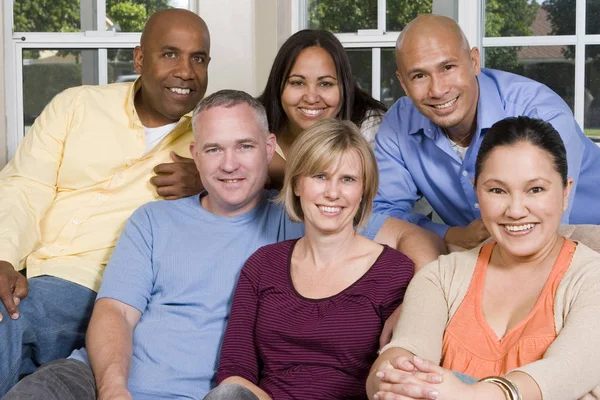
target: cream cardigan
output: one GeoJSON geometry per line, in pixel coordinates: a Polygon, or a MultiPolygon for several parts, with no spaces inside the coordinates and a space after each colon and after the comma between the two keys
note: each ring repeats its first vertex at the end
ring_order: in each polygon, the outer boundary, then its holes
{"type": "MultiPolygon", "coordinates": [[[[517,369],[530,375],[540,387],[544,400],[600,399],[600,255],[579,242],[570,266],[559,284],[554,303],[554,316],[557,338],[550,346],[542,359],[517,369]]],[[[442,356],[442,340],[445,328],[463,300],[469,287],[481,245],[471,250],[442,256],[418,272],[411,282],[405,295],[402,312],[391,342],[381,352],[393,347],[401,347],[419,356],[439,364],[442,356]]]]}

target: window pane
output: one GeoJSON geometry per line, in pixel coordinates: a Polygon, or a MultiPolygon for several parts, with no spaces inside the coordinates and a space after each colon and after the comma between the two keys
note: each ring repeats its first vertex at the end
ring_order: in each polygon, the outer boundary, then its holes
{"type": "Polygon", "coordinates": [[[189,0],[106,0],[106,12],[107,16],[105,26],[95,27],[96,16],[92,6],[93,1],[84,1],[83,5],[88,8],[82,9],[81,0],[16,0],[14,4],[14,31],[29,32],[76,32],[84,30],[112,30],[124,32],[141,32],[144,24],[147,19],[153,12],[171,7],[189,8],[189,0]],[[81,18],[82,10],[84,15],[84,22],[82,27],[81,18]]]}
{"type": "Polygon", "coordinates": [[[600,20],[600,2],[597,0],[587,0],[586,15],[586,34],[600,34],[600,24],[598,23],[600,20]]]}
{"type": "Polygon", "coordinates": [[[107,0],[106,8],[107,20],[107,30],[113,30],[119,32],[141,32],[145,22],[150,15],[157,11],[172,7],[185,8],[189,7],[189,0],[132,0],[127,1],[119,0],[107,0]]]}
{"type": "Polygon", "coordinates": [[[361,88],[370,94],[372,89],[372,49],[347,48],[346,50],[349,58],[352,69],[352,72],[358,83],[361,88]]]}
{"type": "Polygon", "coordinates": [[[528,36],[565,35],[575,35],[575,0],[547,0],[539,2],[528,0],[485,0],[485,31],[487,37],[528,36]]]}
{"type": "Polygon", "coordinates": [[[108,83],[134,81],[138,75],[135,71],[133,64],[133,49],[107,49],[108,67],[108,83]]]}
{"type": "Polygon", "coordinates": [[[502,47],[485,49],[485,67],[512,72],[530,78],[546,85],[556,92],[569,106],[573,111],[574,99],[574,58],[575,46],[532,46],[530,47],[502,47]]]}
{"type": "MultiPolygon", "coordinates": [[[[83,51],[79,49],[62,49],[58,50],[46,49],[35,49],[23,51],[23,105],[25,133],[49,101],[57,94],[67,88],[81,85],[83,81],[82,74],[82,64],[88,65],[85,59],[91,50],[83,51]]],[[[93,73],[95,71],[85,71],[93,73]]]]}
{"type": "Polygon", "coordinates": [[[584,102],[585,112],[585,116],[584,129],[586,134],[600,138],[600,45],[590,45],[586,47],[586,65],[584,102]]]}
{"type": "Polygon", "coordinates": [[[395,48],[386,48],[381,50],[381,100],[388,108],[399,98],[406,95],[405,94],[399,82],[396,77],[396,71],[397,69],[395,59],[395,48]]]}
{"type": "Polygon", "coordinates": [[[432,11],[432,0],[387,0],[386,21],[386,31],[401,31],[405,26],[409,22],[420,14],[430,14],[432,11]]]}
{"type": "Polygon", "coordinates": [[[80,17],[80,0],[18,0],[13,2],[14,27],[13,31],[18,32],[76,32],[81,30],[80,17]]]}
{"type": "Polygon", "coordinates": [[[349,32],[355,32],[360,29],[377,29],[377,0],[308,0],[307,17],[308,23],[308,27],[312,29],[325,29],[336,33],[349,32]]]}

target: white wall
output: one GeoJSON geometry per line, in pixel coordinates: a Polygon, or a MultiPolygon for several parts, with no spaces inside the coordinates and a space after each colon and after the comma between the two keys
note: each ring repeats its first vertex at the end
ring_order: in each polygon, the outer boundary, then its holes
{"type": "Polygon", "coordinates": [[[277,0],[199,0],[199,15],[207,22],[211,35],[211,62],[209,68],[209,78],[208,93],[212,93],[221,89],[234,89],[243,90],[255,96],[259,95],[264,87],[270,67],[277,50],[277,18],[278,4],[277,0]]]}

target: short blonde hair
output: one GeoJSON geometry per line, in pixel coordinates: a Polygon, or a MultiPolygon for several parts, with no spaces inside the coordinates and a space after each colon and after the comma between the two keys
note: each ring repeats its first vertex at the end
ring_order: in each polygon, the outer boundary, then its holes
{"type": "Polygon", "coordinates": [[[300,177],[313,175],[326,170],[343,155],[353,150],[359,155],[361,162],[363,193],[361,202],[353,221],[354,227],[364,227],[372,212],[373,200],[378,189],[379,179],[376,160],[372,149],[355,124],[349,121],[344,121],[332,118],[328,118],[319,121],[314,125],[303,132],[293,143],[286,163],[283,187],[276,201],[285,204],[286,211],[291,220],[302,223],[304,216],[299,197],[295,195],[294,191],[300,177]]]}

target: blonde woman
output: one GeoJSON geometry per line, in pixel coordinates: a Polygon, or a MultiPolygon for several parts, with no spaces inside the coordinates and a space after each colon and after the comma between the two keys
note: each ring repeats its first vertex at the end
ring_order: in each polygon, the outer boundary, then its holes
{"type": "MultiPolygon", "coordinates": [[[[370,366],[377,356],[379,335],[386,319],[402,301],[405,289],[413,274],[413,263],[403,254],[389,247],[378,244],[356,232],[369,218],[378,183],[376,161],[369,145],[352,122],[329,119],[319,122],[300,135],[293,145],[288,161],[283,189],[279,199],[284,202],[290,218],[305,223],[306,235],[299,239],[261,248],[248,260],[240,275],[224,340],[216,382],[237,384],[247,393],[261,399],[341,399],[366,398],[365,385],[370,366]]],[[[217,399],[218,389],[206,398],[217,399]]]]}

